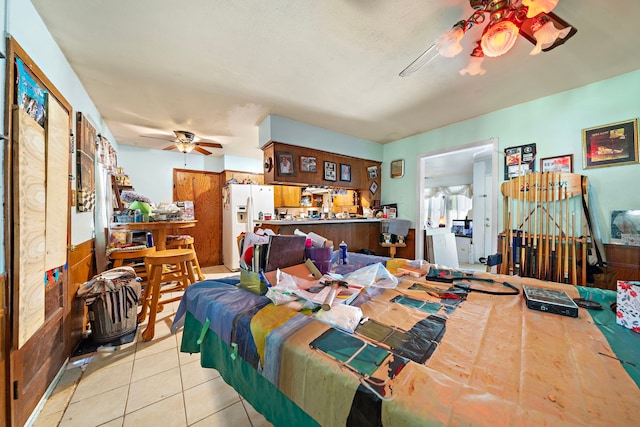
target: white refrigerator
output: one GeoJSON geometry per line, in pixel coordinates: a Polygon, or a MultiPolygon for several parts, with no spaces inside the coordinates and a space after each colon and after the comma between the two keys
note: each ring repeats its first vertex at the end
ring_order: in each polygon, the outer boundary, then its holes
{"type": "Polygon", "coordinates": [[[223,233],[222,237],[224,265],[233,272],[238,270],[240,257],[237,238],[242,232],[253,231],[255,222],[260,222],[259,213],[274,215],[274,195],[273,186],[244,184],[229,184],[224,186],[222,190],[223,198],[223,233]]]}

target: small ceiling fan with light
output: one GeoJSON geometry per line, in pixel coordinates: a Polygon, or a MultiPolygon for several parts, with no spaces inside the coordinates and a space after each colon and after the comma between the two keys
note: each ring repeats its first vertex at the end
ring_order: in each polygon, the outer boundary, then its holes
{"type": "Polygon", "coordinates": [[[546,52],[562,44],[578,31],[552,12],[560,0],[469,0],[470,5],[474,11],[468,19],[457,22],[411,63],[398,74],[402,77],[409,76],[429,63],[437,56],[452,57],[464,50],[460,42],[466,32],[476,25],[486,24],[481,37],[470,55],[469,63],[464,69],[460,70],[460,74],[479,75],[486,73],[481,64],[485,57],[498,57],[508,52],[513,46],[520,35],[536,46],[529,55],[536,55],[542,52],[546,52]]]}
{"type": "MultiPolygon", "coordinates": [[[[216,148],[223,148],[222,144],[212,141],[209,142],[196,136],[193,132],[180,130],[174,130],[175,138],[165,138],[175,143],[173,145],[163,148],[163,150],[171,150],[176,149],[185,154],[189,153],[192,151],[196,151],[204,155],[210,155],[214,153],[201,147],[216,148]]],[[[166,139],[152,136],[140,135],[144,137],[158,139],[166,139]]]]}

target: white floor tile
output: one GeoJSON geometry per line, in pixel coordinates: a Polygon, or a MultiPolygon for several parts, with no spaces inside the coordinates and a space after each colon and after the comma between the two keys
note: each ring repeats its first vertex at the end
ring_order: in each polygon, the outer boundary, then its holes
{"type": "Polygon", "coordinates": [[[179,361],[176,347],[145,357],[137,358],[134,363],[131,381],[134,382],[171,369],[179,367],[179,361]]]}
{"type": "Polygon", "coordinates": [[[231,387],[225,383],[221,377],[219,377],[184,391],[187,420],[189,425],[201,420],[241,400],[238,393],[231,387]]]}
{"type": "Polygon", "coordinates": [[[230,426],[237,427],[253,427],[247,416],[247,414],[241,402],[236,403],[199,421],[194,424],[190,425],[190,427],[226,427],[230,426]]]}
{"type": "Polygon", "coordinates": [[[125,407],[127,399],[128,385],[113,390],[107,391],[79,401],[70,404],[65,412],[61,421],[58,427],[91,427],[100,425],[124,415],[125,407]]]}
{"type": "Polygon", "coordinates": [[[184,403],[182,394],[179,393],[133,412],[126,414],[124,420],[123,427],[153,427],[160,426],[183,427],[187,426],[186,421],[184,403]]]}
{"type": "Polygon", "coordinates": [[[92,369],[90,364],[79,382],[71,401],[72,403],[76,402],[99,395],[105,391],[113,390],[129,384],[131,380],[131,375],[133,366],[133,362],[128,362],[123,364],[119,364],[114,366],[103,366],[99,369],[92,369]]]}
{"type": "Polygon", "coordinates": [[[174,395],[182,392],[181,382],[179,368],[175,368],[168,371],[145,378],[130,384],[129,396],[126,409],[127,414],[174,395]]]}

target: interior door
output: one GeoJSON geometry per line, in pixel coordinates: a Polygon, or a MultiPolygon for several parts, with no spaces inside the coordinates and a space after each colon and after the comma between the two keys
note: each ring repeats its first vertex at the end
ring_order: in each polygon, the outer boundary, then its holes
{"type": "Polygon", "coordinates": [[[9,321],[8,334],[9,373],[6,384],[9,413],[6,418],[6,425],[23,426],[69,355],[69,341],[65,321],[69,308],[68,304],[67,247],[69,240],[70,217],[68,208],[70,163],[70,105],[16,42],[10,39],[8,49],[7,98],[7,129],[10,136],[7,146],[4,174],[7,178],[5,218],[5,234],[10,245],[6,246],[7,281],[10,292],[6,297],[11,301],[5,318],[9,321]]]}
{"type": "Polygon", "coordinates": [[[198,222],[194,228],[184,230],[194,237],[197,256],[201,266],[222,265],[222,178],[220,173],[198,171],[179,169],[174,169],[173,186],[173,201],[194,201],[195,218],[198,222]]]}

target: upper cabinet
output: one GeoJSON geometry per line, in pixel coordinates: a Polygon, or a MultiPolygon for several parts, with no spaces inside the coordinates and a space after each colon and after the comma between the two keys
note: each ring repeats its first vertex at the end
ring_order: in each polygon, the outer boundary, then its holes
{"type": "Polygon", "coordinates": [[[308,148],[275,142],[271,142],[263,148],[264,156],[264,176],[265,184],[282,184],[304,186],[310,185],[365,190],[369,191],[370,188],[378,188],[380,184],[380,162],[346,156],[308,148]],[[375,185],[370,187],[375,180],[375,185]]]}
{"type": "Polygon", "coordinates": [[[274,185],[274,207],[299,207],[301,203],[300,204],[301,194],[301,187],[294,186],[274,185]]]}

